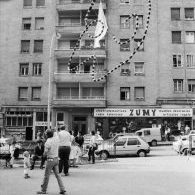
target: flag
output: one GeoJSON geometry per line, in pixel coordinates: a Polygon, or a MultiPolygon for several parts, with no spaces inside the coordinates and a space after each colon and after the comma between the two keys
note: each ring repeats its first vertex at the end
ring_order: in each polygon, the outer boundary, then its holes
{"type": "Polygon", "coordinates": [[[95,31],[95,35],[93,36],[95,36],[94,41],[94,48],[96,48],[100,47],[100,43],[99,43],[102,38],[103,40],[103,36],[104,37],[106,33],[108,28],[106,20],[103,9],[101,0],[100,0],[99,9],[98,15],[98,19],[95,31]]]}

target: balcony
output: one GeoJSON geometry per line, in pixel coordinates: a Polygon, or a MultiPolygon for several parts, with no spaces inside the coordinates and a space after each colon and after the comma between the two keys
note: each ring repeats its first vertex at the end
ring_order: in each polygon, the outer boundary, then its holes
{"type": "Polygon", "coordinates": [[[106,101],[105,97],[101,96],[97,96],[81,97],[75,96],[73,97],[69,97],[57,98],[52,101],[53,108],[54,107],[56,108],[59,107],[91,107],[101,108],[106,107],[106,101]]]}
{"type": "MultiPolygon", "coordinates": [[[[71,10],[88,10],[88,7],[89,9],[91,3],[90,2],[92,1],[88,0],[58,0],[57,3],[56,7],[58,11],[71,10]]],[[[99,0],[96,0],[94,5],[93,8],[94,9],[98,9],[99,5],[99,0]]],[[[103,9],[106,9],[106,0],[102,0],[102,3],[103,9]]]]}
{"type": "MultiPolygon", "coordinates": [[[[95,82],[92,79],[91,74],[93,73],[85,73],[81,71],[77,71],[76,73],[71,73],[67,72],[59,73],[55,72],[54,75],[54,82],[58,83],[69,82],[95,82]]],[[[106,71],[100,71],[96,73],[95,74],[95,78],[99,78],[106,74],[106,71]]],[[[101,84],[102,82],[105,83],[106,81],[106,79],[102,80],[101,79],[101,84]]]]}
{"type": "MultiPolygon", "coordinates": [[[[89,56],[96,55],[97,57],[100,56],[106,58],[106,50],[104,49],[98,48],[100,49],[92,49],[94,50],[88,49],[80,49],[76,50],[74,56],[78,57],[81,56],[81,57],[84,56],[89,56]]],[[[72,50],[68,49],[55,49],[55,56],[58,58],[67,58],[71,57],[73,50],[72,48],[72,50]]]]}

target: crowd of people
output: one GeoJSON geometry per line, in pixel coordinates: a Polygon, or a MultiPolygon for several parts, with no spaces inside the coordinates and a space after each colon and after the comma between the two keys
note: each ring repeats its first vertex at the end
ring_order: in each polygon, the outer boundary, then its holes
{"type": "MultiPolygon", "coordinates": [[[[69,167],[73,167],[77,168],[80,163],[81,165],[81,157],[83,150],[84,138],[80,131],[75,137],[73,132],[68,130],[65,125],[60,127],[52,130],[46,130],[44,135],[42,135],[38,132],[36,144],[34,150],[32,158],[27,150],[23,153],[24,161],[24,178],[26,179],[30,178],[29,171],[34,169],[35,163],[38,159],[41,160],[40,169],[44,168],[45,161],[46,161],[45,170],[43,181],[41,185],[41,190],[36,193],[39,194],[46,194],[50,175],[52,170],[56,178],[60,189],[60,194],[65,194],[65,188],[61,178],[61,176],[69,176],[69,167]]],[[[88,162],[92,161],[93,165],[95,162],[95,151],[97,148],[97,141],[101,136],[92,131],[90,140],[89,144],[88,155],[88,162]]]]}

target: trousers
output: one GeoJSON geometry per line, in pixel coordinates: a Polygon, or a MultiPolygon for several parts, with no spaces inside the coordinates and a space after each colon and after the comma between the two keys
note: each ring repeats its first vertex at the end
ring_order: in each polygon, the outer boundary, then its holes
{"type": "Polygon", "coordinates": [[[59,173],[63,172],[61,171],[63,170],[65,175],[66,174],[67,174],[69,170],[69,158],[71,149],[70,146],[60,146],[59,149],[59,159],[60,157],[59,164],[59,173]]]}
{"type": "Polygon", "coordinates": [[[46,165],[44,177],[41,187],[42,187],[42,191],[45,192],[47,191],[48,183],[49,183],[49,179],[51,172],[52,169],[53,171],[58,182],[58,183],[60,190],[61,191],[65,191],[65,190],[61,177],[59,173],[58,167],[59,163],[58,158],[54,158],[52,159],[48,159],[46,163],[46,165]]]}

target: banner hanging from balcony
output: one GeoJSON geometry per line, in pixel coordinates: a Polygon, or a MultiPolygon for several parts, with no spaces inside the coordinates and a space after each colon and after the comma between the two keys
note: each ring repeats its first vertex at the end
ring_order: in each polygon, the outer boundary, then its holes
{"type": "Polygon", "coordinates": [[[193,116],[193,112],[192,109],[159,109],[155,108],[143,109],[129,109],[115,108],[117,109],[112,108],[110,108],[105,109],[94,109],[94,117],[191,117],[193,116]]]}
{"type": "Polygon", "coordinates": [[[103,9],[101,0],[100,1],[98,15],[98,19],[95,31],[94,40],[94,48],[100,48],[100,40],[103,39],[103,38],[105,35],[108,29],[108,28],[106,20],[103,9]]]}

